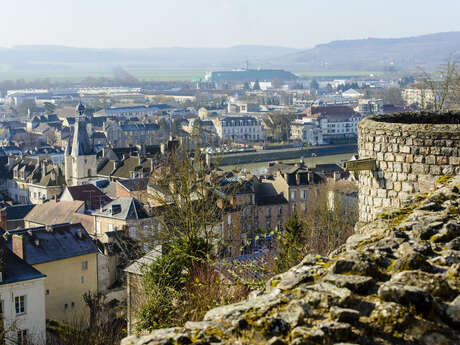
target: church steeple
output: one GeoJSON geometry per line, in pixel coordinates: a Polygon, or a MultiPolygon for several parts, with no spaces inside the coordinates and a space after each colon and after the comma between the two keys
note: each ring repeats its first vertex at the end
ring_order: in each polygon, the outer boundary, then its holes
{"type": "Polygon", "coordinates": [[[85,109],[84,105],[80,102],[76,108],[76,112],[77,112],[75,121],[74,132],[72,147],[72,156],[76,157],[79,156],[84,156],[94,154],[92,145],[91,145],[88,134],[86,129],[86,125],[84,115],[86,109],[85,109]]]}

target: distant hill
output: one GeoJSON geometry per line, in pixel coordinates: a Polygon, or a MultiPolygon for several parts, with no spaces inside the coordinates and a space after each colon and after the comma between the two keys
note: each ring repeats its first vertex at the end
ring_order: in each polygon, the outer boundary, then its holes
{"type": "Polygon", "coordinates": [[[67,71],[72,74],[76,70],[86,71],[89,76],[94,71],[102,72],[111,70],[116,66],[121,66],[129,70],[140,70],[144,68],[175,69],[192,68],[208,70],[212,69],[245,67],[246,61],[252,61],[275,58],[300,51],[296,49],[272,46],[241,45],[227,48],[183,48],[179,47],[139,49],[94,49],[59,46],[18,46],[10,48],[0,48],[0,78],[2,72],[16,72],[24,74],[51,71],[67,71]]]}
{"type": "Polygon", "coordinates": [[[68,80],[77,80],[89,76],[98,77],[103,76],[110,77],[121,68],[139,79],[188,80],[199,77],[203,77],[206,71],[219,71],[243,68],[248,60],[250,69],[283,69],[293,72],[323,72],[410,71],[420,67],[430,71],[442,64],[451,53],[460,53],[460,32],[447,32],[414,37],[390,39],[368,38],[370,39],[336,41],[318,45],[308,50],[304,50],[275,46],[242,45],[225,48],[186,48],[180,47],[137,49],[94,49],[57,46],[18,46],[10,48],[0,48],[0,80],[11,79],[19,79],[58,78],[68,80]]]}
{"type": "Polygon", "coordinates": [[[325,44],[318,45],[313,48],[274,59],[268,59],[273,66],[282,67],[290,66],[290,70],[301,71],[360,71],[413,70],[419,67],[430,69],[436,68],[446,60],[450,53],[460,53],[460,32],[446,32],[406,38],[386,39],[372,38],[356,40],[349,40],[335,41],[325,44]]]}

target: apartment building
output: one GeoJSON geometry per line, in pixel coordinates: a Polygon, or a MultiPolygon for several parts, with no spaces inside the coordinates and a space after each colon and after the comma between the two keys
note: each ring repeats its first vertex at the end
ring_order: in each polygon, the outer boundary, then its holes
{"type": "Polygon", "coordinates": [[[79,224],[66,224],[53,226],[26,228],[27,229],[10,230],[3,236],[6,246],[19,257],[40,272],[46,275],[44,296],[45,294],[46,317],[67,323],[88,319],[89,315],[89,310],[83,299],[83,294],[90,292],[94,293],[98,291],[97,272],[97,255],[98,251],[85,229],[79,224]]]}
{"type": "Polygon", "coordinates": [[[324,140],[342,138],[357,137],[357,125],[361,119],[361,115],[349,107],[345,106],[313,106],[308,108],[305,112],[304,120],[314,122],[320,129],[324,140]]]}
{"type": "Polygon", "coordinates": [[[321,130],[317,124],[307,119],[297,119],[291,122],[291,140],[299,140],[308,145],[314,146],[323,144],[323,134],[321,130]]]}
{"type": "Polygon", "coordinates": [[[46,345],[46,325],[45,302],[45,275],[16,255],[4,244],[4,239],[0,237],[0,312],[1,320],[4,332],[0,331],[0,343],[8,345],[25,344],[32,343],[30,344],[46,345]]]}
{"type": "Polygon", "coordinates": [[[264,139],[264,134],[261,121],[254,117],[248,116],[228,116],[216,120],[216,130],[219,137],[222,141],[234,141],[238,142],[259,141],[264,139]]]}
{"type": "Polygon", "coordinates": [[[39,158],[24,157],[19,159],[11,165],[12,179],[7,180],[7,191],[12,200],[19,203],[28,203],[39,204],[51,199],[61,194],[65,181],[65,177],[59,165],[56,164],[49,160],[43,160],[39,158]]]}

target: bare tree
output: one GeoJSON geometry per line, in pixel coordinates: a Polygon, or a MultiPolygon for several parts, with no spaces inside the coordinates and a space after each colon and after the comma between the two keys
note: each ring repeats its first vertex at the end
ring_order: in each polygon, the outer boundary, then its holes
{"type": "Polygon", "coordinates": [[[421,107],[428,108],[436,112],[448,110],[458,109],[460,102],[460,62],[457,56],[451,55],[448,59],[446,63],[441,66],[439,70],[435,75],[427,73],[424,69],[420,69],[422,75],[419,82],[416,84],[421,93],[421,107]]]}

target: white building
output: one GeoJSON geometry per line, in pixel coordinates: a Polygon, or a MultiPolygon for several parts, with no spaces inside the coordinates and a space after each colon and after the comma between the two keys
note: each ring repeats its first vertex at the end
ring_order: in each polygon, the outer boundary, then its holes
{"type": "Polygon", "coordinates": [[[342,95],[343,98],[357,99],[364,96],[364,94],[356,90],[351,88],[346,91],[343,92],[342,95]]]}
{"type": "Polygon", "coordinates": [[[45,286],[45,275],[44,275],[10,251],[2,242],[0,246],[2,253],[2,262],[0,274],[0,313],[2,316],[5,333],[5,345],[31,344],[44,345],[46,341],[45,286]]]}
{"type": "Polygon", "coordinates": [[[254,117],[246,116],[229,116],[219,119],[217,119],[215,124],[217,133],[219,137],[222,141],[227,141],[225,140],[240,142],[256,141],[263,140],[264,134],[262,127],[261,121],[254,117]]]}
{"type": "Polygon", "coordinates": [[[307,109],[305,118],[303,120],[315,123],[320,129],[324,140],[342,138],[347,138],[357,136],[357,125],[362,118],[360,114],[354,111],[352,108],[344,106],[322,106],[318,107],[311,107],[307,109]]]}
{"type": "Polygon", "coordinates": [[[362,116],[365,116],[379,114],[383,114],[384,112],[383,105],[383,100],[381,99],[360,99],[356,108],[355,107],[355,111],[359,112],[362,116]]]}
{"type": "Polygon", "coordinates": [[[429,89],[413,88],[407,88],[402,90],[401,95],[403,99],[407,105],[416,105],[424,108],[429,105],[434,103],[434,96],[433,91],[429,89]]]}
{"type": "Polygon", "coordinates": [[[291,139],[295,140],[299,140],[310,145],[314,146],[323,144],[323,137],[322,132],[319,126],[314,122],[310,121],[307,119],[297,119],[291,123],[291,139]]]}

